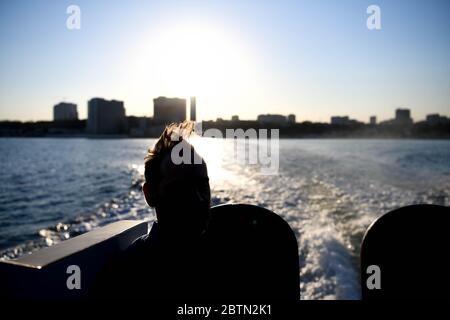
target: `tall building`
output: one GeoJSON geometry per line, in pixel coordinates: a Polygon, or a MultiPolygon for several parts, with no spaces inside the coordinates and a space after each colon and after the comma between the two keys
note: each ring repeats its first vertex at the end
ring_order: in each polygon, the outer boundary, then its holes
{"type": "Polygon", "coordinates": [[[288,123],[291,124],[295,124],[296,122],[296,116],[293,114],[289,114],[287,118],[288,123]]]}
{"type": "Polygon", "coordinates": [[[377,117],[375,116],[371,116],[370,119],[370,125],[376,125],[377,123],[377,117]]]}
{"type": "Polygon", "coordinates": [[[190,120],[192,121],[196,121],[196,97],[191,97],[190,100],[190,120]]]}
{"type": "Polygon", "coordinates": [[[258,115],[257,119],[258,123],[263,125],[267,124],[284,125],[288,124],[287,123],[287,119],[286,116],[277,114],[266,114],[262,115],[258,115]]]}
{"type": "Polygon", "coordinates": [[[334,125],[346,125],[350,123],[350,120],[348,116],[335,116],[331,117],[331,124],[334,125]]]}
{"type": "Polygon", "coordinates": [[[72,103],[61,102],[53,106],[53,117],[54,121],[63,121],[78,120],[78,118],[77,105],[72,103]]]}
{"type": "Polygon", "coordinates": [[[413,122],[413,121],[410,115],[410,110],[408,109],[396,109],[395,118],[395,122],[398,124],[412,124],[413,122]]]}
{"type": "Polygon", "coordinates": [[[87,132],[91,134],[122,134],[126,133],[126,118],[124,104],[122,101],[112,100],[107,100],[100,98],[93,98],[88,101],[88,109],[87,132]]]}
{"type": "Polygon", "coordinates": [[[155,123],[162,124],[168,124],[174,122],[181,122],[186,120],[186,99],[161,97],[159,97],[154,99],[154,113],[153,118],[155,123]]]}
{"type": "Polygon", "coordinates": [[[438,115],[440,114],[430,114],[426,116],[426,122],[431,125],[442,124],[450,122],[450,119],[444,116],[438,115]]]}

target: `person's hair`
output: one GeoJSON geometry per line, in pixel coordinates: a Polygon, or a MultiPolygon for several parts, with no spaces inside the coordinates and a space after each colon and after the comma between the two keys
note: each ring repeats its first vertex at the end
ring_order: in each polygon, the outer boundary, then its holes
{"type": "Polygon", "coordinates": [[[163,132],[153,147],[149,148],[147,154],[144,159],[145,165],[145,170],[144,175],[147,182],[151,180],[157,183],[161,177],[159,173],[159,167],[161,163],[161,159],[167,154],[170,153],[174,146],[181,142],[184,139],[190,136],[194,130],[194,122],[190,121],[185,121],[180,123],[171,123],[170,125],[166,126],[163,132]]]}
{"type": "MultiPolygon", "coordinates": [[[[147,185],[147,202],[150,206],[155,207],[159,225],[171,226],[172,228],[181,227],[185,229],[189,225],[188,229],[201,231],[206,230],[210,216],[210,206],[211,196],[206,164],[202,158],[201,164],[189,163],[174,164],[174,166],[181,166],[179,170],[169,170],[170,174],[166,171],[171,165],[171,153],[173,148],[191,135],[194,129],[194,123],[185,121],[181,123],[173,123],[166,127],[158,140],[153,147],[149,149],[145,159],[145,170],[144,174],[147,185]],[[166,184],[164,189],[160,189],[162,183],[166,177],[162,174],[175,175],[179,175],[176,177],[171,176],[167,178],[176,180],[176,183],[166,184]]],[[[195,153],[194,147],[188,143],[192,151],[191,156],[195,153]]]]}

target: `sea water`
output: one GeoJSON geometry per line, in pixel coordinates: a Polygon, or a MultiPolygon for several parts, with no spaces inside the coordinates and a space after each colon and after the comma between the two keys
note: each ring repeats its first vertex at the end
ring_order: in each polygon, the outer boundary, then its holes
{"type": "MultiPolygon", "coordinates": [[[[199,152],[207,161],[214,205],[228,203],[249,203],[268,208],[280,215],[288,222],[296,234],[299,245],[301,288],[302,299],[360,299],[358,260],[360,243],[367,227],[377,217],[398,207],[418,203],[449,205],[450,183],[450,140],[379,140],[299,139],[281,140],[279,144],[279,169],[274,175],[262,175],[259,166],[240,163],[233,160],[234,142],[229,140],[200,138],[193,142],[199,152]]],[[[152,223],[155,219],[155,212],[146,206],[141,191],[143,179],[143,159],[148,148],[156,140],[148,139],[80,139],[0,138],[0,258],[12,259],[121,219],[141,219],[152,223]]]]}

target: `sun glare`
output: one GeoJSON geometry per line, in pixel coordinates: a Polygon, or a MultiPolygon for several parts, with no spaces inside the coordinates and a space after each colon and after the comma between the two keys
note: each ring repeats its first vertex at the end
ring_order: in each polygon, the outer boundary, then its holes
{"type": "Polygon", "coordinates": [[[132,61],[134,71],[130,78],[135,91],[150,92],[154,95],[161,95],[182,97],[197,96],[203,105],[213,108],[215,103],[225,98],[231,100],[239,96],[248,96],[254,83],[254,73],[251,67],[251,61],[249,53],[245,50],[245,44],[237,37],[231,37],[225,30],[189,25],[181,25],[174,28],[152,30],[147,39],[142,43],[139,52],[133,54],[132,61]]]}
{"type": "Polygon", "coordinates": [[[214,95],[236,85],[246,73],[246,67],[240,47],[224,34],[216,30],[197,27],[183,27],[163,32],[157,42],[155,62],[157,72],[167,90],[179,95],[190,95],[195,94],[203,96],[208,95],[214,95]]]}

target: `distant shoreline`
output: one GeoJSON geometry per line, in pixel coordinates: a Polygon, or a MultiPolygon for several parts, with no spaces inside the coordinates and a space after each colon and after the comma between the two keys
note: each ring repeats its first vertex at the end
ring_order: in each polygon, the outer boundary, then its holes
{"type": "MultiPolygon", "coordinates": [[[[303,122],[299,123],[293,122],[282,125],[274,123],[259,123],[258,121],[228,120],[206,121],[199,122],[201,132],[209,136],[208,132],[217,137],[231,137],[236,136],[250,138],[262,137],[262,138],[275,136],[284,139],[420,139],[424,140],[433,139],[446,140],[450,139],[450,120],[445,120],[435,122],[425,121],[413,123],[404,123],[393,121],[384,122],[379,124],[367,124],[356,122],[351,122],[343,124],[303,122]]],[[[97,139],[147,139],[158,138],[164,129],[165,123],[141,123],[130,117],[126,126],[120,130],[114,130],[110,129],[94,133],[87,129],[86,120],[26,123],[5,121],[0,122],[0,137],[80,138],[97,139]]]]}

